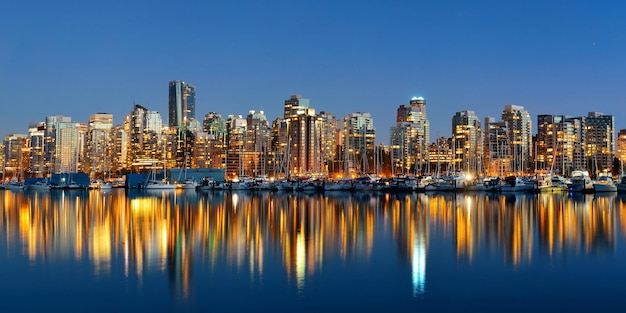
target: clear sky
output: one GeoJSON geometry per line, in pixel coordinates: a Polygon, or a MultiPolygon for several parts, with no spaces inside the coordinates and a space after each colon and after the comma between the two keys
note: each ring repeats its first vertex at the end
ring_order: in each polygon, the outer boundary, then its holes
{"type": "Polygon", "coordinates": [[[451,135],[451,119],[456,111],[474,110],[481,120],[486,116],[499,118],[505,104],[523,105],[530,113],[535,124],[537,114],[563,114],[578,116],[594,111],[615,115],[617,129],[626,128],[625,103],[626,61],[626,1],[416,1],[370,1],[364,0],[312,1],[138,1],[11,1],[3,3],[0,16],[0,135],[27,132],[28,122],[44,121],[47,115],[65,115],[86,123],[90,115],[97,112],[113,113],[116,125],[133,109],[133,101],[161,113],[166,123],[168,81],[183,80],[196,86],[196,117],[200,119],[208,112],[245,115],[250,110],[264,110],[270,121],[281,115],[284,101],[292,94],[301,94],[318,111],[328,111],[340,118],[352,112],[369,112],[373,115],[379,142],[389,143],[389,129],[395,122],[396,108],[414,96],[424,96],[427,104],[427,116],[431,122],[431,138],[451,135]]]}

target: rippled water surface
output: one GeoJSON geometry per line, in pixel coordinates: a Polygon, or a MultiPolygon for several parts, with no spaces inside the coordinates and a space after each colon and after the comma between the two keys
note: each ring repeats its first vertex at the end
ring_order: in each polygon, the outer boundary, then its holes
{"type": "Polygon", "coordinates": [[[626,197],[621,195],[447,194],[367,194],[333,193],[320,194],[229,192],[129,192],[114,190],[106,193],[97,191],[0,192],[0,312],[29,311],[100,312],[238,311],[485,311],[622,312],[626,304],[626,197]]]}

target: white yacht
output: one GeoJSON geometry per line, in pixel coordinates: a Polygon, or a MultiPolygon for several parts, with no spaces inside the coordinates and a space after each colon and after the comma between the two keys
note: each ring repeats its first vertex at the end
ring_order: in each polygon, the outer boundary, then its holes
{"type": "Polygon", "coordinates": [[[568,190],[571,192],[594,193],[594,188],[593,183],[589,175],[588,171],[582,171],[578,170],[572,172],[571,182],[568,185],[568,190]]]}

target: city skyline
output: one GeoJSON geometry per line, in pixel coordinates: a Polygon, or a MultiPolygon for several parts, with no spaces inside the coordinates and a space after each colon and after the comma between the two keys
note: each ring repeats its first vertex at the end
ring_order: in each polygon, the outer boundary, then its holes
{"type": "Polygon", "coordinates": [[[168,94],[164,87],[169,80],[183,79],[197,87],[196,116],[212,112],[244,115],[250,110],[264,110],[269,119],[280,117],[284,98],[291,94],[300,94],[311,100],[311,106],[339,117],[355,112],[370,112],[376,126],[377,142],[389,143],[389,130],[394,124],[396,108],[415,96],[423,96],[428,102],[428,118],[432,126],[431,139],[451,136],[451,118],[458,111],[472,110],[481,120],[487,116],[498,117],[504,104],[522,105],[534,117],[544,114],[583,116],[592,110],[616,116],[616,129],[626,128],[626,120],[619,117],[623,95],[621,84],[626,67],[622,59],[626,49],[625,22],[620,16],[626,4],[619,2],[602,3],[462,1],[430,2],[399,1],[392,4],[371,1],[321,2],[288,2],[284,1],[221,3],[190,2],[173,16],[166,2],[138,2],[77,3],[61,1],[53,3],[39,2],[10,3],[0,15],[3,25],[0,36],[5,48],[0,53],[0,91],[4,96],[2,106],[12,110],[0,119],[0,134],[24,133],[29,123],[54,115],[70,116],[76,121],[87,121],[91,114],[104,111],[114,115],[114,124],[120,124],[135,102],[166,115],[168,108],[168,94]]]}

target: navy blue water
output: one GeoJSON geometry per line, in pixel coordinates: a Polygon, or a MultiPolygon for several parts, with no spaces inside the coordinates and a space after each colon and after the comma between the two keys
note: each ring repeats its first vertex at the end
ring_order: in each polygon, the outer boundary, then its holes
{"type": "Polygon", "coordinates": [[[129,312],[210,311],[482,311],[623,312],[626,308],[626,200],[622,195],[444,194],[308,194],[200,192],[129,192],[114,190],[106,193],[95,191],[0,192],[0,311],[129,312]]]}

